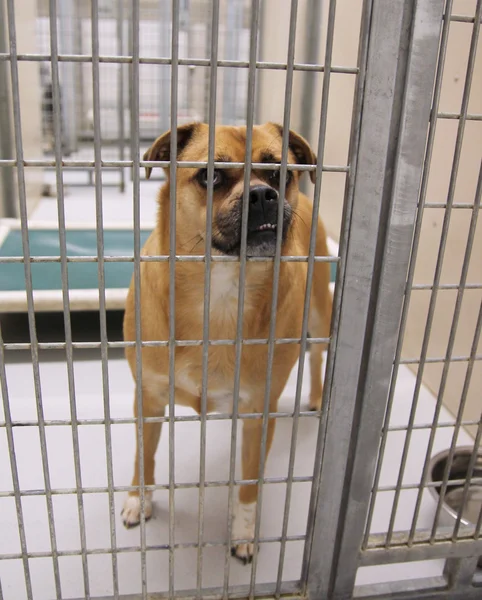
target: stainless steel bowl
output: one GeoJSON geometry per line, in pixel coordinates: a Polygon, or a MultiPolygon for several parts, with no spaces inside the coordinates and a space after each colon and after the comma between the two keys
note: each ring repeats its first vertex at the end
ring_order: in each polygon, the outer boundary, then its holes
{"type": "MultiPolygon", "coordinates": [[[[463,499],[464,483],[451,483],[451,481],[461,480],[465,482],[473,449],[470,445],[456,448],[448,477],[448,483],[439,520],[440,525],[451,526],[455,524],[463,499]]],[[[476,525],[482,506],[482,484],[474,484],[469,487],[466,501],[461,514],[461,524],[466,525],[476,525]]],[[[450,450],[445,450],[432,457],[429,467],[429,482],[442,481],[450,450]]],[[[472,478],[482,478],[482,448],[479,448],[472,478]]],[[[438,505],[441,486],[430,486],[428,490],[438,505]]],[[[479,568],[482,568],[482,555],[478,562],[479,568]]]]}

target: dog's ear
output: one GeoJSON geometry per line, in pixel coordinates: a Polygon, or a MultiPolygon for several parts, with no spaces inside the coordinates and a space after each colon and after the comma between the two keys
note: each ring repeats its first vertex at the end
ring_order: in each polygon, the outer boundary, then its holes
{"type": "MultiPolygon", "coordinates": [[[[168,131],[156,139],[152,146],[147,150],[143,156],[143,161],[168,161],[171,157],[171,131],[168,131]]],[[[197,123],[190,123],[177,127],[177,156],[184,149],[192,137],[199,124],[197,123]]],[[[152,171],[152,167],[145,167],[146,179],[149,179],[152,171]]]]}
{"type": "MultiPolygon", "coordinates": [[[[317,165],[317,157],[307,141],[303,137],[291,130],[289,132],[289,147],[295,156],[298,163],[302,164],[317,165]]],[[[276,129],[281,137],[283,136],[283,128],[280,124],[273,123],[268,124],[276,129]]],[[[309,171],[312,183],[315,183],[316,175],[316,171],[309,171]]]]}

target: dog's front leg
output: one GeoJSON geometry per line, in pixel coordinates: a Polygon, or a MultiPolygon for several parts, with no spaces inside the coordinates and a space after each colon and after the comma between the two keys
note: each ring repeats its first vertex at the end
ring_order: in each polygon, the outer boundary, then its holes
{"type": "MultiPolygon", "coordinates": [[[[144,470],[144,479],[145,485],[151,485],[155,483],[154,475],[155,461],[155,454],[158,444],[160,436],[162,423],[158,422],[148,423],[143,422],[143,448],[144,470]]],[[[129,492],[124,505],[123,510],[121,515],[124,525],[129,528],[139,524],[141,515],[140,492],[137,490],[129,492]]],[[[143,417],[155,417],[164,416],[165,412],[165,406],[159,402],[159,398],[143,388],[143,417]]],[[[136,435],[136,453],[132,486],[139,486],[140,481],[139,464],[139,441],[136,435]]],[[[145,517],[148,520],[152,515],[152,491],[145,491],[144,497],[145,517]]],[[[134,407],[134,412],[136,419],[138,415],[137,402],[135,398],[134,407]]]]}
{"type": "MultiPolygon", "coordinates": [[[[254,538],[258,487],[257,483],[252,485],[240,485],[239,498],[234,511],[233,518],[232,538],[233,542],[232,554],[238,558],[245,564],[252,562],[254,547],[254,542],[236,544],[236,540],[249,540],[254,538]]],[[[257,480],[259,476],[262,432],[262,419],[245,419],[243,425],[242,454],[242,476],[244,480],[257,480]]],[[[266,460],[272,443],[275,427],[275,419],[269,419],[267,429],[266,460]]]]}

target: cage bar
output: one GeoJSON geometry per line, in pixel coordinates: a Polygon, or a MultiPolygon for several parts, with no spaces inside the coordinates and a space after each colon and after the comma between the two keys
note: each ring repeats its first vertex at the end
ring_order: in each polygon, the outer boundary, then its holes
{"type": "MultiPolygon", "coordinates": [[[[6,370],[5,365],[5,353],[2,333],[0,325],[0,381],[5,419],[7,443],[13,488],[12,494],[8,494],[14,496],[21,553],[20,557],[22,562],[25,586],[28,600],[33,600],[33,595],[30,568],[27,553],[28,555],[25,527],[17,462],[14,435],[14,429],[11,414],[6,370]]],[[[40,494],[44,496],[44,490],[40,490],[40,494]]]]}
{"type": "MultiPolygon", "coordinates": [[[[320,166],[323,162],[326,134],[331,66],[334,35],[334,27],[336,11],[336,2],[332,0],[329,5],[328,16],[324,72],[320,111],[321,115],[318,136],[317,163],[312,214],[308,263],[303,312],[301,340],[295,397],[295,405],[291,438],[288,471],[288,479],[283,520],[283,531],[286,535],[288,525],[292,488],[291,480],[293,476],[296,451],[296,446],[301,398],[301,393],[307,344],[308,324],[314,267],[314,259],[322,183],[322,170],[320,166]]],[[[280,552],[277,579],[277,597],[279,597],[283,572],[286,544],[282,542],[280,552]]]]}
{"type": "Polygon", "coordinates": [[[49,5],[51,55],[53,110],[54,148],[57,166],[56,171],[57,203],[59,227],[59,237],[61,257],[61,268],[62,290],[64,324],[66,344],[66,356],[72,432],[75,476],[77,491],[77,499],[82,557],[83,582],[85,595],[89,599],[90,593],[89,572],[86,551],[86,534],[85,517],[82,493],[82,479],[80,459],[80,450],[77,421],[77,415],[75,385],[73,361],[72,334],[70,318],[70,309],[68,289],[68,265],[66,259],[67,251],[65,229],[65,207],[63,174],[61,165],[62,155],[62,126],[60,104],[60,89],[59,66],[57,59],[58,51],[57,10],[57,0],[50,0],[49,5]]]}
{"type": "Polygon", "coordinates": [[[134,165],[132,174],[133,186],[133,213],[134,235],[134,273],[133,277],[134,293],[135,345],[136,378],[135,397],[137,412],[137,432],[139,480],[140,515],[140,546],[142,598],[148,600],[146,551],[145,476],[144,451],[143,424],[142,348],[141,287],[140,256],[141,252],[140,229],[140,168],[138,164],[140,158],[139,111],[139,86],[140,72],[138,59],[140,51],[140,0],[134,0],[132,7],[132,83],[131,87],[132,119],[131,140],[134,165]]]}
{"type": "MultiPolygon", "coordinates": [[[[474,203],[453,201],[465,124],[481,122],[482,115],[467,108],[482,6],[479,0],[474,15],[452,14],[452,0],[421,0],[387,5],[379,0],[364,0],[357,65],[333,65],[333,41],[344,22],[335,18],[336,2],[331,0],[323,13],[321,0],[308,3],[303,31],[309,52],[295,61],[298,0],[292,0],[285,61],[268,61],[260,54],[264,2],[206,3],[203,12],[190,0],[130,4],[93,1],[90,8],[91,50],[83,48],[82,11],[69,1],[66,7],[50,0],[46,24],[51,26],[38,53],[18,53],[13,0],[6,0],[10,48],[0,40],[0,68],[11,77],[15,152],[4,149],[5,111],[0,118],[2,137],[1,171],[17,175],[20,217],[5,224],[22,235],[20,255],[0,257],[0,264],[23,265],[26,282],[24,304],[28,316],[29,342],[3,340],[0,328],[0,373],[4,415],[0,428],[8,449],[12,482],[0,498],[15,504],[19,544],[0,559],[22,563],[27,600],[33,600],[36,591],[31,561],[51,560],[56,598],[66,595],[59,560],[77,556],[84,597],[91,597],[94,585],[90,561],[101,556],[112,562],[113,598],[123,598],[118,564],[119,555],[141,561],[140,590],[132,599],[284,597],[379,598],[391,593],[400,598],[478,600],[481,577],[473,575],[482,549],[482,510],[476,524],[465,526],[460,509],[453,528],[439,527],[442,507],[449,484],[461,486],[466,501],[470,485],[482,485],[475,467],[482,434],[482,419],[463,419],[473,369],[480,366],[481,305],[470,352],[454,354],[454,342],[464,294],[469,290],[471,300],[482,288],[482,282],[468,280],[482,186],[481,170],[474,203]],[[316,174],[308,256],[281,256],[282,214],[279,210],[275,257],[246,256],[250,176],[253,169],[280,170],[280,197],[284,195],[289,172],[316,174]],[[54,156],[26,157],[21,132],[19,64],[45,62],[52,67],[54,156]],[[208,182],[205,249],[202,255],[176,255],[177,168],[207,168],[208,182]],[[259,97],[255,79],[269,70],[286,73],[281,161],[276,165],[252,162],[253,130],[259,97]],[[214,169],[244,169],[240,256],[211,256],[214,169]],[[140,219],[141,167],[166,169],[171,184],[169,254],[141,257],[141,232],[149,227],[140,219]],[[55,256],[32,256],[28,235],[46,224],[27,220],[26,169],[55,170],[60,245],[55,256]],[[306,81],[322,75],[317,165],[287,165],[294,73],[302,73],[301,106],[311,106],[314,98],[306,81]],[[68,256],[68,231],[77,227],[67,221],[63,188],[69,176],[84,171],[95,188],[96,254],[68,256]],[[131,170],[134,250],[122,256],[105,256],[104,191],[111,174],[119,172],[121,192],[125,189],[126,168],[131,170]],[[175,330],[176,263],[204,263],[203,339],[177,340],[175,330]],[[143,339],[141,328],[141,263],[161,262],[169,265],[169,333],[166,340],[143,339]],[[74,308],[68,278],[70,264],[97,264],[100,341],[73,342],[71,312],[74,308]],[[356,78],[348,158],[345,164],[324,164],[331,75],[356,78]],[[108,340],[105,264],[124,263],[134,271],[135,341],[108,340]],[[239,264],[238,310],[235,339],[209,340],[211,273],[217,262],[239,264]],[[242,338],[246,271],[249,262],[265,262],[274,271],[269,333],[266,339],[242,338]],[[244,574],[247,585],[233,585],[231,569],[232,519],[236,489],[242,485],[258,485],[254,537],[235,542],[254,544],[253,565],[244,574]],[[450,25],[456,21],[473,30],[461,111],[447,113],[439,105],[450,25]],[[339,173],[346,180],[339,256],[315,256],[315,236],[324,173],[339,173]],[[276,338],[276,314],[281,263],[308,263],[300,338],[276,338]],[[381,483],[381,469],[389,432],[405,432],[407,452],[413,430],[424,432],[429,440],[421,477],[386,485],[381,483]],[[42,295],[32,289],[32,266],[37,263],[60,269],[62,286],[55,304],[63,313],[65,340],[38,342],[34,311],[44,310],[42,295]],[[437,120],[456,121],[458,132],[449,192],[445,202],[425,201],[437,120]],[[142,415],[142,354],[145,348],[167,348],[169,360],[169,412],[160,416],[142,415]],[[135,348],[136,416],[112,418],[109,391],[108,351],[135,348]],[[201,414],[175,415],[175,355],[177,347],[199,347],[202,359],[201,414]],[[334,263],[337,267],[331,336],[309,337],[307,322],[315,263],[334,263]],[[45,419],[38,354],[45,349],[65,353],[69,410],[67,418],[45,419]],[[100,350],[103,412],[95,418],[79,418],[73,360],[77,351],[100,350]],[[354,587],[355,571],[360,567],[446,558],[443,577],[354,587]],[[210,122],[207,161],[179,161],[177,155],[177,125],[193,115],[195,69],[203,69],[200,113],[210,122]],[[210,348],[227,346],[235,349],[233,412],[207,414],[210,348]],[[266,345],[267,362],[263,409],[258,412],[239,413],[242,346],[266,345]],[[5,361],[20,358],[8,351],[29,351],[32,361],[37,418],[17,419],[9,394],[5,361]],[[275,351],[280,343],[300,345],[294,404],[287,410],[269,410],[275,351]],[[446,210],[434,281],[413,283],[423,215],[430,208],[446,210]],[[443,253],[451,210],[472,211],[460,281],[441,284],[443,253]],[[169,475],[162,483],[146,485],[142,453],[144,424],[169,423],[169,475]],[[140,474],[138,485],[114,485],[112,426],[135,424],[140,474]],[[75,480],[69,487],[51,486],[45,428],[68,427],[72,434],[75,480]],[[307,344],[327,344],[328,350],[322,410],[310,412],[300,407],[307,344]],[[108,479],[105,485],[86,486],[81,471],[79,428],[103,426],[108,479]],[[141,161],[141,145],[148,133],[143,117],[143,68],[153,71],[152,88],[161,91],[149,104],[150,116],[161,130],[171,129],[170,160],[141,161]],[[28,489],[21,488],[14,437],[20,427],[39,432],[44,484],[28,489]],[[200,475],[177,483],[175,473],[175,423],[200,423],[200,475]],[[411,293],[416,291],[430,292],[429,322],[420,356],[401,355],[411,293]],[[256,419],[262,431],[259,478],[236,478],[237,426],[256,419]],[[292,419],[287,476],[266,477],[268,424],[271,419],[292,419]],[[229,474],[208,478],[206,460],[207,422],[228,421],[231,429],[229,474]],[[215,150],[215,118],[237,125],[242,108],[247,134],[244,162],[218,162],[215,150]],[[438,291],[453,291],[456,302],[446,354],[428,356],[428,340],[438,291]],[[140,494],[140,539],[131,545],[117,545],[114,493],[140,494]],[[399,365],[418,365],[417,387],[408,424],[389,424],[399,365]],[[93,549],[87,546],[84,503],[96,493],[108,496],[110,540],[93,549]],[[57,495],[75,500],[80,534],[76,548],[59,550],[52,502],[57,495]],[[169,540],[148,544],[144,496],[160,490],[169,495],[169,540]],[[442,377],[433,421],[415,423],[414,414],[424,366],[441,364],[442,377]],[[85,100],[76,98],[83,69],[91,69],[93,104],[92,160],[82,152],[67,156],[86,132],[77,109],[85,100]],[[34,552],[27,542],[24,498],[46,499],[49,547],[34,552]],[[196,540],[176,540],[176,490],[199,491],[196,540]],[[227,539],[211,539],[205,527],[206,489],[228,492],[227,539]],[[317,445],[313,473],[294,475],[300,419],[316,419],[317,445]],[[283,485],[286,490],[280,531],[271,536],[261,535],[264,485],[283,485]],[[467,372],[456,417],[439,420],[450,365],[458,363],[467,372]],[[478,428],[466,478],[448,479],[461,426],[478,428]],[[288,535],[292,492],[295,484],[312,484],[306,532],[288,535]],[[428,464],[438,430],[452,437],[448,461],[437,481],[428,481],[428,464]],[[175,553],[184,549],[195,553],[195,590],[178,590],[175,553]],[[388,533],[371,534],[375,502],[380,493],[396,495],[388,533]],[[169,558],[167,593],[152,591],[146,564],[157,551],[169,558]],[[394,532],[395,507],[402,491],[418,492],[410,530],[394,532]],[[112,127],[104,123],[101,68],[113,72],[113,118],[118,138],[110,139],[112,127]],[[223,556],[222,586],[208,589],[202,575],[208,548],[223,556]],[[441,488],[432,528],[419,530],[417,520],[425,490],[441,488]],[[286,581],[285,559],[289,542],[304,544],[300,580],[286,581]],[[272,583],[258,584],[260,545],[280,554],[272,583]],[[326,12],[327,38],[323,62],[311,37],[326,12]],[[146,19],[157,21],[152,56],[144,48],[141,28],[146,19]],[[111,20],[115,53],[103,44],[104,18],[111,20]],[[246,60],[238,29],[249,34],[249,56],[246,60]],[[203,31],[200,57],[193,36],[198,23],[203,31]],[[125,129],[125,112],[129,111],[130,132],[125,129]],[[218,82],[222,89],[218,114],[218,82]],[[65,26],[75,20],[77,31],[65,26]],[[113,149],[104,149],[108,137],[113,149]]],[[[308,138],[311,110],[302,110],[300,132],[308,138]]],[[[10,99],[1,89],[0,104],[10,99]]],[[[15,195],[9,180],[3,187],[15,195]]],[[[0,597],[9,597],[4,583],[0,597]]]]}
{"type": "MultiPolygon", "coordinates": [[[[446,359],[444,363],[435,412],[430,435],[429,441],[413,518],[412,530],[415,529],[417,518],[421,503],[421,496],[427,483],[428,473],[428,466],[436,432],[439,426],[439,414],[443,399],[450,364],[450,360],[453,349],[463,296],[463,291],[467,277],[470,259],[474,240],[478,214],[482,195],[482,164],[481,164],[474,206],[468,236],[460,281],[447,348],[446,359]]],[[[433,523],[432,534],[434,536],[437,528],[443,501],[447,487],[450,470],[452,466],[456,444],[465,408],[474,363],[472,359],[468,364],[451,444],[443,477],[443,483],[439,493],[439,498],[433,523]]],[[[475,355],[482,325],[482,307],[475,330],[471,355],[475,355]]]]}
{"type": "Polygon", "coordinates": [[[12,96],[18,100],[13,102],[13,116],[16,158],[18,162],[17,171],[17,181],[22,237],[22,248],[25,259],[24,267],[27,292],[27,305],[32,364],[35,395],[42,462],[42,466],[46,499],[53,571],[57,597],[62,597],[55,525],[52,502],[49,465],[45,432],[38,350],[38,344],[36,328],[32,282],[31,266],[29,260],[30,256],[25,171],[23,165],[23,143],[20,107],[18,102],[20,91],[18,65],[16,54],[17,41],[14,0],[7,0],[7,13],[10,49],[10,67],[12,96]]]}
{"type": "Polygon", "coordinates": [[[218,0],[214,0],[211,7],[211,26],[210,30],[211,54],[211,62],[213,66],[210,73],[208,113],[209,128],[208,151],[207,185],[206,224],[204,282],[203,307],[202,371],[201,396],[200,447],[199,495],[198,518],[198,545],[197,568],[197,598],[202,599],[202,593],[203,552],[204,518],[205,481],[206,461],[206,424],[209,358],[209,333],[210,311],[211,279],[212,220],[213,216],[214,175],[215,141],[216,114],[217,102],[217,69],[216,65],[218,53],[220,8],[218,0]]]}
{"type": "MultiPolygon", "coordinates": [[[[298,5],[297,0],[292,0],[290,10],[290,17],[287,60],[287,67],[285,88],[281,164],[279,190],[280,205],[277,216],[276,239],[275,254],[273,268],[273,279],[267,354],[267,363],[263,413],[258,491],[255,521],[254,547],[250,585],[250,599],[254,598],[256,579],[263,493],[264,473],[267,454],[266,450],[268,430],[268,416],[270,409],[272,372],[273,366],[276,331],[276,314],[278,302],[278,292],[279,286],[281,247],[282,241],[284,212],[281,205],[285,197],[287,178],[288,149],[290,129],[291,106],[293,87],[293,70],[296,36],[296,29],[298,5]]],[[[280,547],[283,548],[283,540],[280,547]]],[[[301,343],[303,342],[303,333],[301,343]]]]}
{"type": "Polygon", "coordinates": [[[227,541],[224,568],[223,591],[223,598],[227,599],[229,594],[230,564],[230,551],[232,544],[232,534],[234,502],[234,483],[237,442],[237,427],[239,416],[239,404],[243,325],[247,255],[248,216],[249,204],[249,185],[251,176],[252,160],[252,134],[254,122],[255,108],[256,73],[256,61],[258,49],[258,33],[260,13],[260,0],[253,0],[251,7],[249,59],[246,123],[246,146],[244,168],[244,187],[243,192],[239,263],[240,261],[237,322],[235,346],[235,364],[230,455],[229,475],[227,541]]]}
{"type": "MultiPolygon", "coordinates": [[[[405,470],[411,438],[411,427],[414,421],[417,408],[427,354],[436,303],[438,287],[440,281],[451,214],[451,205],[454,199],[455,188],[465,128],[465,118],[459,120],[451,173],[447,201],[442,229],[433,282],[434,287],[431,292],[427,318],[418,365],[416,381],[409,421],[409,428],[406,435],[398,477],[398,484],[401,484],[405,470]]],[[[477,46],[480,19],[478,19],[473,29],[462,100],[461,114],[465,114],[467,112],[475,60],[475,53],[477,46]]],[[[400,494],[396,492],[394,498],[387,536],[387,545],[389,545],[393,531],[400,494]]],[[[476,14],[480,16],[482,4],[480,0],[477,5],[476,14]]],[[[411,532],[413,538],[414,528],[412,524],[411,532]]]]}
{"type": "MultiPolygon", "coordinates": [[[[175,458],[174,453],[175,423],[172,418],[175,414],[175,278],[176,230],[176,207],[177,179],[176,162],[171,162],[169,166],[170,194],[169,239],[169,371],[169,505],[169,596],[172,597],[174,593],[174,566],[175,522],[175,458]]],[[[177,120],[178,98],[179,48],[179,21],[180,13],[179,0],[172,0],[171,58],[171,79],[170,122],[171,133],[170,142],[170,158],[177,157],[177,120]]]]}
{"type": "MultiPolygon", "coordinates": [[[[102,177],[100,162],[102,157],[101,140],[100,99],[99,90],[100,82],[99,63],[98,59],[99,49],[98,0],[93,0],[91,11],[92,26],[91,31],[92,57],[93,109],[94,131],[95,184],[96,218],[97,252],[98,268],[99,298],[100,336],[103,399],[104,403],[105,429],[107,470],[109,483],[113,484],[112,436],[110,418],[110,394],[109,390],[107,321],[105,297],[104,241],[103,232],[102,177]]],[[[115,509],[113,492],[109,491],[109,521],[112,552],[112,573],[114,594],[118,594],[118,569],[116,552],[115,509]]]]}

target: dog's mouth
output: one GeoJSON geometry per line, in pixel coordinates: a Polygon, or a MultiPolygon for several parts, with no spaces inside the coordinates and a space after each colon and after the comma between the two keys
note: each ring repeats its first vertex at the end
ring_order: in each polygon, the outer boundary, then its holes
{"type": "MultiPolygon", "coordinates": [[[[254,227],[248,226],[246,250],[248,256],[262,256],[273,257],[275,253],[278,228],[276,223],[265,223],[254,227]]],[[[240,226],[233,231],[220,231],[221,235],[217,234],[212,236],[212,245],[215,250],[227,255],[236,256],[240,256],[241,240],[240,226]]],[[[284,220],[282,234],[282,244],[286,239],[291,221],[291,216],[289,213],[284,220]]]]}
{"type": "MultiPolygon", "coordinates": [[[[273,257],[275,253],[277,236],[279,232],[277,221],[277,210],[267,214],[261,222],[249,215],[247,226],[247,238],[246,248],[247,256],[252,257],[259,256],[273,257]]],[[[215,230],[212,237],[212,245],[214,249],[226,255],[239,256],[241,247],[242,207],[240,202],[231,211],[224,213],[218,213],[215,218],[215,230]]],[[[291,206],[286,200],[283,205],[282,244],[286,241],[292,223],[293,211],[291,206]]]]}

